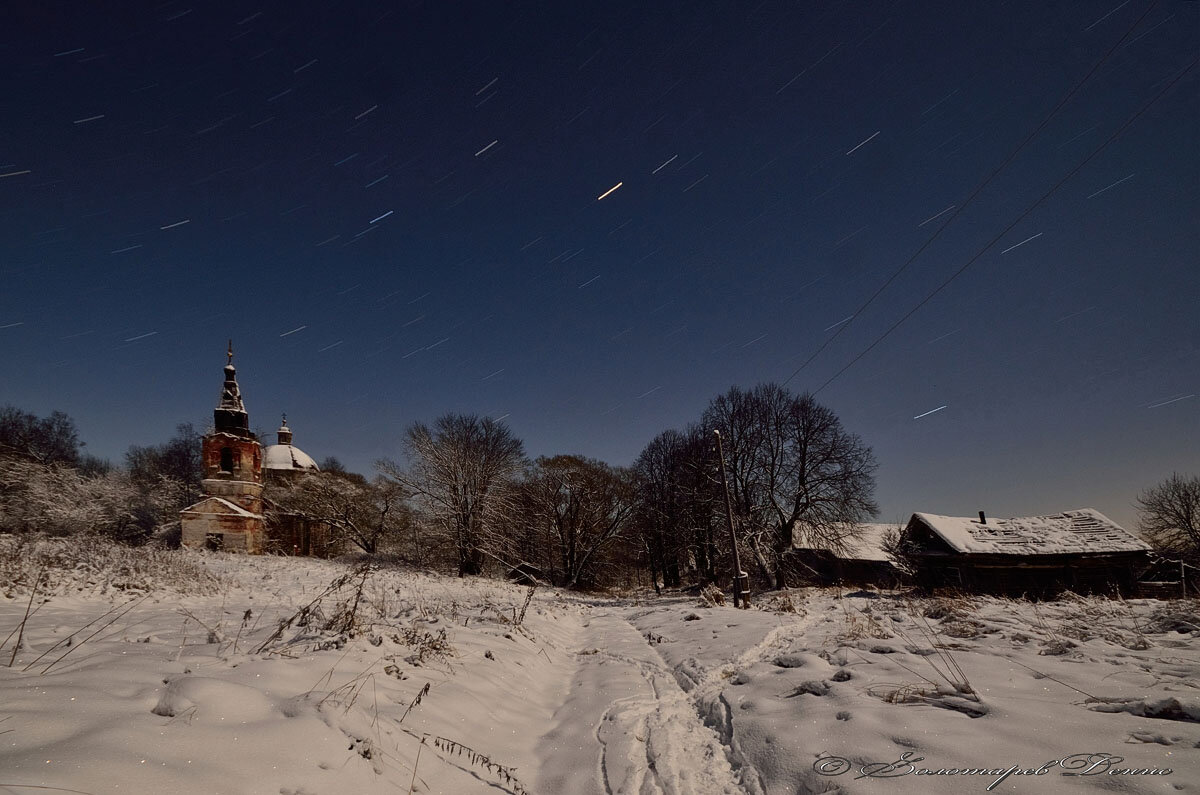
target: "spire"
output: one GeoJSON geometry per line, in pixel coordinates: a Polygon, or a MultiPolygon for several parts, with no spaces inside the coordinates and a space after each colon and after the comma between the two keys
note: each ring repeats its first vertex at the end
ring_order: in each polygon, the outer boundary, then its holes
{"type": "Polygon", "coordinates": [[[277,443],[280,445],[292,445],[292,432],[290,428],[288,428],[286,421],[286,412],[282,416],[281,425],[277,432],[277,443]]]}
{"type": "Polygon", "coordinates": [[[227,363],[224,368],[224,381],[220,401],[214,412],[215,429],[219,432],[224,432],[249,438],[252,436],[248,427],[248,417],[236,379],[236,370],[232,363],[233,355],[231,339],[227,351],[227,363]]]}

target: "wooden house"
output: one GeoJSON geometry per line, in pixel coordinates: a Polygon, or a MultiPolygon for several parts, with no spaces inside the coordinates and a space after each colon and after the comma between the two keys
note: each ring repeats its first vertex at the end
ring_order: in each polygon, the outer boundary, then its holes
{"type": "Polygon", "coordinates": [[[978,519],[915,512],[902,532],[901,553],[914,570],[917,583],[925,587],[955,587],[978,592],[1044,596],[1063,591],[1132,593],[1139,574],[1150,564],[1150,546],[1095,510],[1086,508],[1051,515],[988,520],[981,511],[978,519]]]}
{"type": "Polygon", "coordinates": [[[874,586],[882,588],[896,588],[904,577],[884,547],[886,535],[898,529],[896,524],[862,523],[854,526],[836,547],[814,545],[799,539],[783,560],[792,580],[814,585],[835,585],[874,586]]]}

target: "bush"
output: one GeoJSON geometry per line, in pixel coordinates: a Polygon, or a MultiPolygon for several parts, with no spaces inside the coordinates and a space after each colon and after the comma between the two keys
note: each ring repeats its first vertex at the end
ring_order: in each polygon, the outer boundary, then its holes
{"type": "Polygon", "coordinates": [[[20,536],[0,534],[0,593],[11,599],[28,593],[41,578],[36,591],[40,594],[143,592],[166,589],[181,593],[205,595],[219,592],[227,584],[206,567],[201,557],[186,550],[167,550],[148,547],[134,548],[95,536],[59,538],[29,534],[20,536]]]}

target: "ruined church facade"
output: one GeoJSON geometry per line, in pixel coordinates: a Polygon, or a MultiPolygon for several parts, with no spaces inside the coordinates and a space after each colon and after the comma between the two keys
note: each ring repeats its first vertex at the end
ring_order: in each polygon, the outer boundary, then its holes
{"type": "Polygon", "coordinates": [[[255,554],[271,553],[326,556],[335,551],[328,525],[286,510],[264,498],[264,487],[272,485],[285,486],[305,472],[319,472],[315,461],[292,443],[293,435],[285,416],[277,433],[277,443],[264,448],[249,427],[248,416],[238,383],[230,343],[220,399],[214,411],[214,428],[202,438],[203,499],[181,511],[182,546],[196,549],[222,550],[255,554]]]}

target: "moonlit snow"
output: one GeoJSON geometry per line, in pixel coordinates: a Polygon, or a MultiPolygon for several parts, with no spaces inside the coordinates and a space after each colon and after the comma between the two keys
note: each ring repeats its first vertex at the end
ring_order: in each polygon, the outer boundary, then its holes
{"type": "MultiPolygon", "coordinates": [[[[1187,792],[1200,778],[1200,636],[1194,603],[1072,597],[1040,604],[992,598],[913,599],[887,592],[809,589],[754,595],[750,611],[714,604],[698,594],[591,596],[488,580],[448,578],[392,568],[365,569],[357,562],[176,552],[158,553],[190,578],[83,568],[46,575],[31,604],[28,585],[9,588],[0,604],[0,792],[23,794],[51,787],[90,793],[431,793],[947,793],[994,792],[1187,792]],[[28,606],[22,644],[9,666],[15,635],[28,606]]],[[[48,540],[27,565],[59,548],[48,540]]]]}

